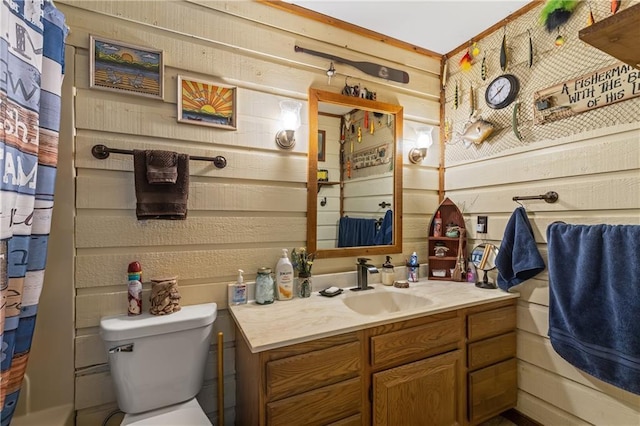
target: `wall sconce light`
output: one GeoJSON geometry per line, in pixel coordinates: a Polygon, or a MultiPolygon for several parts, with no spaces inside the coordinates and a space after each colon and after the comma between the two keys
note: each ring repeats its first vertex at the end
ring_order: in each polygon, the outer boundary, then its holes
{"type": "Polygon", "coordinates": [[[412,148],[409,152],[408,156],[410,163],[417,164],[423,161],[427,154],[427,150],[433,143],[432,134],[433,126],[424,126],[416,129],[416,132],[418,136],[416,143],[416,147],[412,148]]]}
{"type": "Polygon", "coordinates": [[[281,111],[280,118],[282,126],[282,129],[277,132],[275,139],[278,146],[283,149],[291,149],[295,143],[295,131],[300,127],[300,110],[302,105],[300,102],[288,100],[279,101],[281,111]]]}

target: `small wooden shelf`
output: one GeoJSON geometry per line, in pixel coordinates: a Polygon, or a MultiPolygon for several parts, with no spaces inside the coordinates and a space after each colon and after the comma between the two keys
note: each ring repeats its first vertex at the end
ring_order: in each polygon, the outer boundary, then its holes
{"type": "Polygon", "coordinates": [[[640,4],[634,4],[614,14],[579,31],[579,39],[600,50],[620,60],[625,63],[640,69],[640,48],[638,47],[640,22],[640,4]]]}
{"type": "Polygon", "coordinates": [[[433,236],[434,224],[434,219],[437,211],[440,211],[442,222],[442,232],[445,232],[446,226],[452,223],[461,228],[463,237],[461,257],[466,260],[466,243],[464,218],[455,204],[449,198],[445,198],[434,213],[429,227],[428,246],[428,258],[429,262],[428,269],[428,279],[435,280],[452,281],[450,270],[456,267],[458,257],[459,241],[458,237],[453,238],[444,236],[438,237],[433,236]],[[435,255],[435,248],[438,243],[448,248],[447,252],[448,256],[440,257],[435,255]],[[446,269],[446,277],[434,277],[431,272],[435,269],[446,269]]]}

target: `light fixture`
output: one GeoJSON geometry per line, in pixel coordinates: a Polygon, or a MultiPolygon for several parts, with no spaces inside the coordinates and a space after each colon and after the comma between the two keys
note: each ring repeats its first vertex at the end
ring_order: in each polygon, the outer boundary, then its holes
{"type": "Polygon", "coordinates": [[[280,118],[282,126],[282,130],[279,130],[275,138],[277,145],[283,149],[291,149],[295,143],[295,131],[300,127],[300,110],[302,105],[300,102],[289,100],[282,100],[280,104],[281,113],[280,118]]]}
{"type": "Polygon", "coordinates": [[[415,130],[418,137],[416,143],[416,147],[412,148],[409,152],[408,156],[410,163],[417,164],[423,161],[427,154],[427,150],[433,143],[432,134],[433,126],[424,126],[418,128],[415,130]]]}

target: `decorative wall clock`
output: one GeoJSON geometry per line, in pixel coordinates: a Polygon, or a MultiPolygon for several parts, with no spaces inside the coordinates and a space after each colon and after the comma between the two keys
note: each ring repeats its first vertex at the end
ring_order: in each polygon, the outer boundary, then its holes
{"type": "Polygon", "coordinates": [[[485,93],[485,99],[488,106],[494,109],[501,109],[506,107],[512,103],[516,98],[519,91],[519,81],[513,74],[504,74],[494,79],[488,86],[485,93]]]}

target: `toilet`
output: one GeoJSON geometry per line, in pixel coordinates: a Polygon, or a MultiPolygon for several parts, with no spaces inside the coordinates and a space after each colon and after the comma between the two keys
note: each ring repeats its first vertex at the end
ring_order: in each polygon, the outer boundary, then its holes
{"type": "Polygon", "coordinates": [[[168,315],[156,316],[146,313],[135,316],[121,315],[102,318],[100,322],[100,334],[106,349],[119,407],[125,414],[122,425],[140,426],[145,425],[212,425],[195,398],[202,386],[206,362],[210,347],[213,324],[217,315],[217,304],[210,303],[183,307],[180,311],[168,315]]]}

